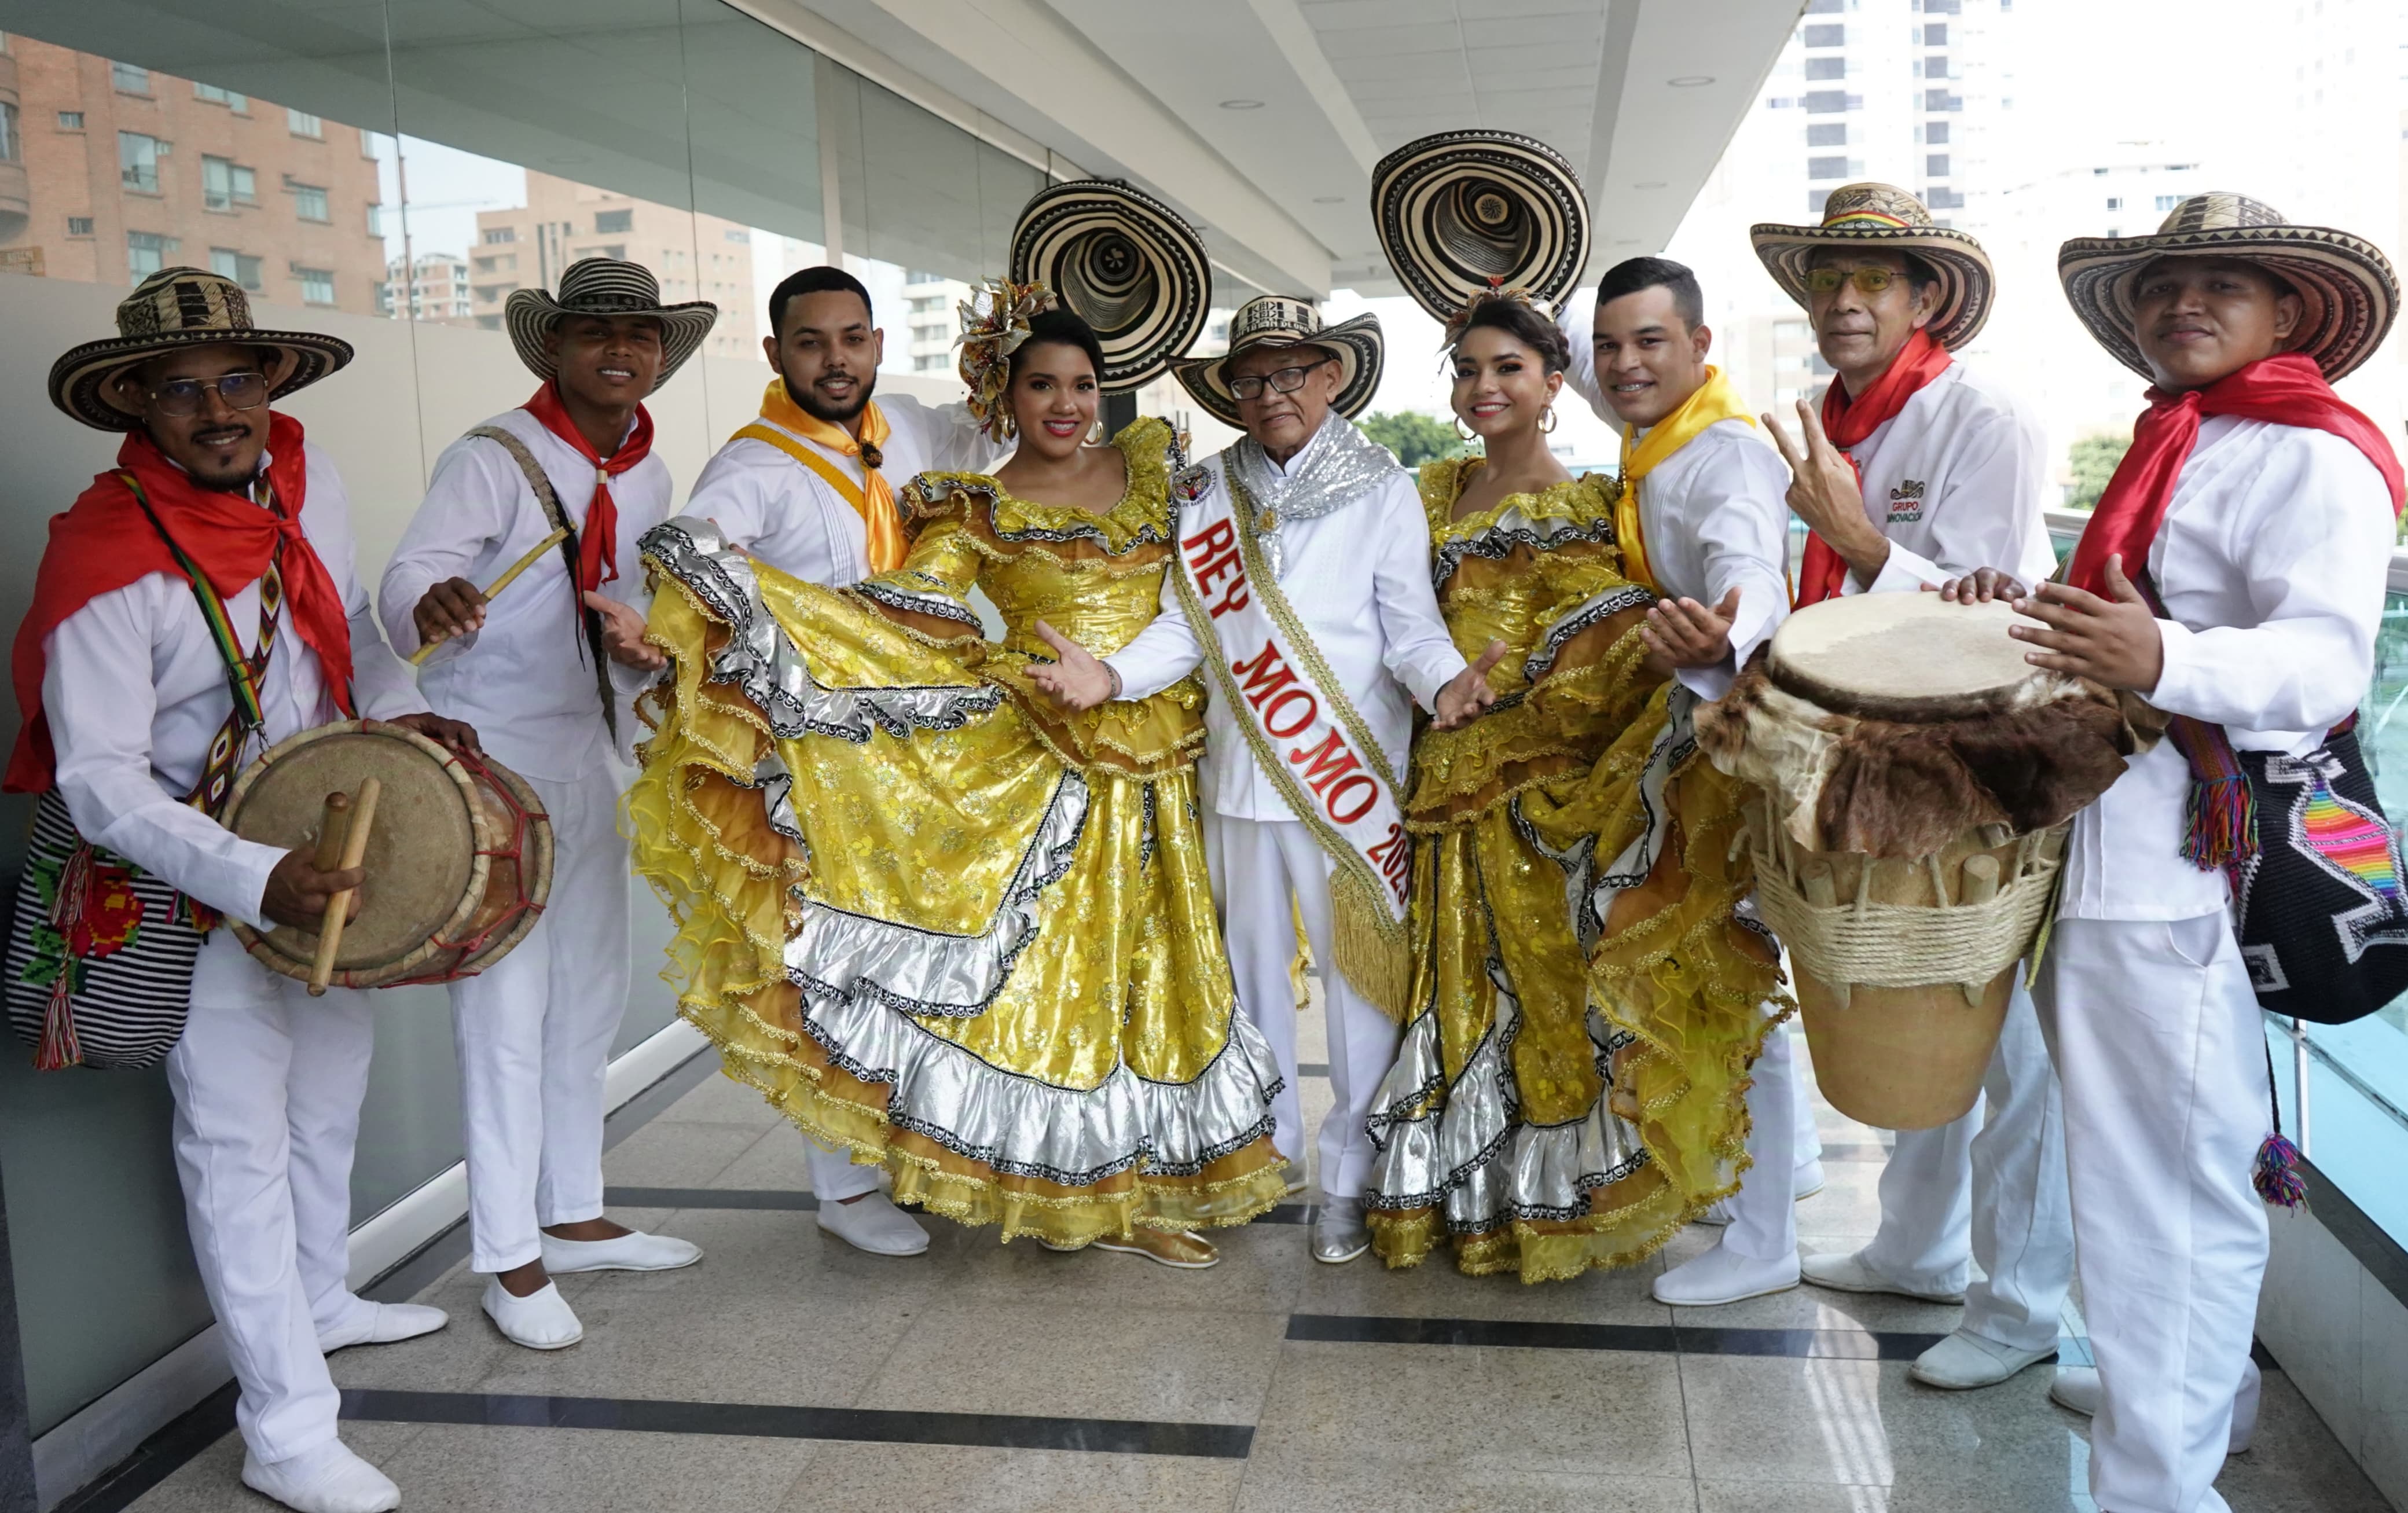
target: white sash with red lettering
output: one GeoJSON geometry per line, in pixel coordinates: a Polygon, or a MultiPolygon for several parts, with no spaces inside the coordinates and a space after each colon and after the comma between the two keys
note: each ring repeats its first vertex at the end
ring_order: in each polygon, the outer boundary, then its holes
{"type": "Polygon", "coordinates": [[[1412,847],[1405,833],[1396,773],[1264,564],[1254,524],[1254,507],[1231,470],[1197,466],[1179,478],[1180,596],[1216,687],[1260,766],[1331,859],[1335,965],[1355,990],[1392,1017],[1402,1018],[1411,993],[1411,963],[1406,927],[1412,847]]]}

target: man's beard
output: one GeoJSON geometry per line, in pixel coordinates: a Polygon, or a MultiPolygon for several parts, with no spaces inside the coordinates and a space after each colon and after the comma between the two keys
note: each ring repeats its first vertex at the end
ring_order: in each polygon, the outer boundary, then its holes
{"type": "Polygon", "coordinates": [[[832,406],[820,399],[809,386],[796,384],[781,365],[779,369],[789,397],[809,415],[826,423],[847,425],[858,417],[873,397],[876,378],[875,369],[856,375],[857,382],[853,397],[848,405],[832,406]]]}

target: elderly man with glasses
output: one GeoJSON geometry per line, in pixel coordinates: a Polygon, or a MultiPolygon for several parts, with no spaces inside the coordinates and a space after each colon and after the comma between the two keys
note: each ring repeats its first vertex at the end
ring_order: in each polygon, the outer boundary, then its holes
{"type": "Polygon", "coordinates": [[[1376,393],[1383,349],[1376,319],[1368,315],[1326,327],[1307,300],[1264,295],[1239,308],[1226,355],[1181,364],[1178,377],[1200,406],[1247,435],[1173,481],[1182,569],[1165,583],[1161,615],[1127,647],[1106,661],[1049,632],[1061,663],[1031,677],[1068,708],[1145,698],[1203,670],[1209,745],[1200,786],[1212,811],[1204,828],[1238,995],[1277,1055],[1284,1083],[1273,1106],[1274,1145],[1292,1161],[1291,1191],[1301,1191],[1303,1134],[1291,977],[1297,917],[1322,972],[1333,1105],[1318,1134],[1323,1205],[1310,1241],[1317,1261],[1350,1262],[1369,1248],[1360,1200],[1373,1153],[1365,1116],[1395,1053],[1409,985],[1403,919],[1409,883],[1398,799],[1417,700],[1445,727],[1470,719],[1494,700],[1484,676],[1503,647],[1468,666],[1442,621],[1428,570],[1426,523],[1412,478],[1349,421],[1376,393]]]}

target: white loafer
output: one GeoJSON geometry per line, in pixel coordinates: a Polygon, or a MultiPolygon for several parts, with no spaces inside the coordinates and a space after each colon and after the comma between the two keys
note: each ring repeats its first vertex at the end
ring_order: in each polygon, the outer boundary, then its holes
{"type": "Polygon", "coordinates": [[[540,1235],[541,1258],[547,1273],[559,1275],[606,1270],[655,1271],[677,1269],[695,1263],[703,1257],[700,1248],[685,1240],[632,1230],[625,1235],[596,1241],[567,1240],[546,1234],[540,1235]]]}
{"type": "Polygon", "coordinates": [[[512,1342],[532,1349],[546,1350],[564,1349],[579,1342],[582,1336],[582,1324],[552,1281],[535,1293],[525,1297],[514,1296],[495,1277],[489,1279],[481,1302],[482,1308],[501,1333],[512,1342]]]}
{"type": "Polygon", "coordinates": [[[430,1334],[446,1327],[450,1316],[441,1308],[411,1304],[384,1304],[355,1300],[361,1305],[348,1315],[344,1324],[318,1335],[322,1352],[327,1354],[353,1346],[393,1343],[430,1334]]]}
{"type": "MultiPolygon", "coordinates": [[[[2097,1367],[2059,1366],[2056,1372],[2049,1392],[2050,1400],[2060,1406],[2086,1417],[2094,1417],[2099,1407],[2102,1390],[2097,1367]]],[[[2258,1415],[2263,1376],[2254,1362],[2249,1364],[2236,1394],[2232,1421],[2228,1439],[2228,1455],[2244,1454],[2251,1447],[2258,1415]]]]}
{"type": "Polygon", "coordinates": [[[1673,1306],[1709,1306],[1727,1304],[1791,1290],[1799,1285],[1800,1270],[1797,1252],[1770,1262],[1741,1256],[1718,1241],[1713,1248],[1655,1278],[1652,1291],[1656,1301],[1673,1306]]]}
{"type": "Polygon", "coordinates": [[[1864,1261],[1862,1250],[1846,1254],[1821,1253],[1804,1256],[1801,1264],[1802,1280],[1821,1288],[1857,1293],[1896,1295],[1922,1302],[1954,1305],[1964,1303],[1963,1291],[1921,1291],[1895,1281],[1864,1261]]]}
{"type": "Polygon", "coordinates": [[[245,1486],[300,1513],[386,1513],[400,1506],[400,1493],[394,1481],[337,1440],[290,1458],[264,1463],[247,1452],[239,1477],[245,1486]]]}
{"type": "Polygon", "coordinates": [[[2000,1384],[2030,1366],[2055,1357],[2055,1346],[2045,1349],[2022,1349],[2006,1346],[1959,1328],[1920,1355],[1910,1368],[1910,1377],[1927,1386],[1958,1392],[2000,1384]]]}
{"type": "Polygon", "coordinates": [[[868,1254],[898,1258],[921,1255],[929,1248],[930,1235],[909,1214],[900,1209],[884,1192],[875,1190],[851,1202],[822,1200],[816,1216],[819,1229],[868,1254]]]}

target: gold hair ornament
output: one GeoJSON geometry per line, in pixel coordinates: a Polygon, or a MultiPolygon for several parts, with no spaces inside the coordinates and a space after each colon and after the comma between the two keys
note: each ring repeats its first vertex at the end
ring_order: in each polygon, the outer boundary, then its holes
{"type": "Polygon", "coordinates": [[[1010,441],[1017,431],[1007,401],[1011,356],[1029,335],[1032,319],[1059,306],[1058,296],[1042,283],[993,278],[983,281],[958,307],[963,330],[955,344],[961,349],[956,370],[968,390],[968,407],[982,431],[996,442],[1010,441]]]}

